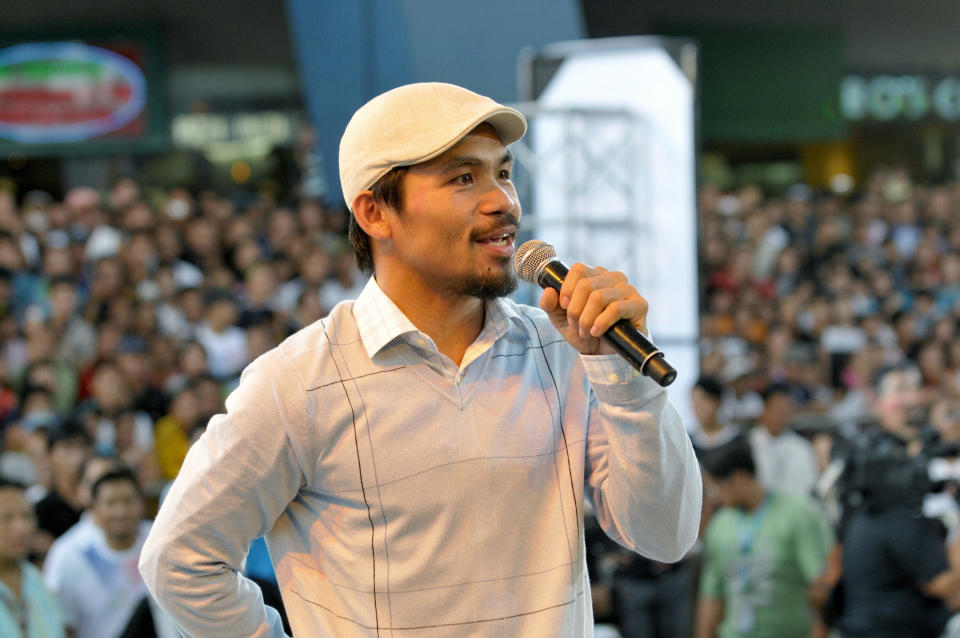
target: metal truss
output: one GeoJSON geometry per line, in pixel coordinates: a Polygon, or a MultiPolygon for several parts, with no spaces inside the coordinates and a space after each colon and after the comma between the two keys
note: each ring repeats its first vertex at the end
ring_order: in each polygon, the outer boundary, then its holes
{"type": "Polygon", "coordinates": [[[648,157],[647,123],[635,113],[617,108],[545,108],[531,102],[515,105],[528,119],[529,131],[525,138],[511,146],[515,159],[514,179],[524,210],[524,237],[539,237],[548,231],[555,237],[560,232],[564,245],[562,259],[569,263],[576,261],[623,270],[636,282],[651,271],[643,252],[637,249],[650,234],[647,201],[650,190],[645,182],[648,174],[641,165],[648,157]]]}

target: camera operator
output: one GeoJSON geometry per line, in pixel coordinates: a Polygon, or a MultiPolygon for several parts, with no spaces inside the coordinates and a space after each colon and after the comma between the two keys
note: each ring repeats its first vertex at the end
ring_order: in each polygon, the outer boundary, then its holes
{"type": "Polygon", "coordinates": [[[842,577],[834,596],[833,617],[844,638],[889,638],[936,637],[943,631],[950,614],[945,601],[955,601],[960,590],[960,569],[950,567],[943,524],[922,515],[923,500],[933,487],[926,470],[936,436],[926,423],[925,403],[920,388],[920,375],[916,368],[901,366],[882,370],[876,377],[872,410],[876,423],[865,428],[839,449],[843,464],[839,488],[842,510],[840,537],[842,545],[842,577]]]}

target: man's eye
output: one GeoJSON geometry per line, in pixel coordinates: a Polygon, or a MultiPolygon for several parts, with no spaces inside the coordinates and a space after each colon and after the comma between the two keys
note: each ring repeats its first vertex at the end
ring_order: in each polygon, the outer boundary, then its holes
{"type": "Polygon", "coordinates": [[[500,179],[509,180],[511,177],[511,171],[507,169],[501,169],[498,174],[500,178],[500,179]]]}
{"type": "Polygon", "coordinates": [[[471,173],[466,173],[457,177],[453,180],[459,184],[465,185],[473,183],[473,177],[471,173]]]}

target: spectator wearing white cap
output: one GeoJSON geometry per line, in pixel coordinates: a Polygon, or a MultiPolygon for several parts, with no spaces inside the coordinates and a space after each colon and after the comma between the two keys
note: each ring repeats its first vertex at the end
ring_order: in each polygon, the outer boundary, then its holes
{"type": "Polygon", "coordinates": [[[265,534],[292,630],[296,635],[369,636],[373,635],[575,637],[592,635],[593,625],[584,549],[583,510],[589,499],[605,532],[623,545],[659,561],[679,561],[696,540],[701,502],[700,472],[684,427],[662,388],[639,374],[597,337],[621,318],[645,332],[646,302],[621,274],[575,263],[560,292],[545,290],[537,310],[504,298],[517,285],[511,262],[521,209],[511,178],[512,157],[506,146],[522,136],[527,125],[519,112],[452,84],[428,83],[403,86],[373,99],[354,114],[341,140],[340,171],[344,197],[353,212],[352,240],[361,268],[374,273],[355,302],[345,302],[252,363],[226,402],[227,414],[215,416],[188,454],[144,548],[140,571],[162,605],[191,636],[283,636],[279,616],[264,606],[258,588],[239,573],[250,541],[265,534]]]}

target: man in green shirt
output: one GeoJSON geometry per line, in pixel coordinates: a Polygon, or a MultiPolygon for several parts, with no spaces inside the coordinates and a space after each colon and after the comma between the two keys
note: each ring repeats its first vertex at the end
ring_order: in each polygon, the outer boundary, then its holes
{"type": "Polygon", "coordinates": [[[823,569],[826,557],[834,542],[831,531],[822,517],[805,498],[767,491],[758,483],[752,452],[745,442],[737,441],[726,446],[723,452],[712,458],[706,470],[715,481],[724,507],[715,514],[706,530],[697,624],[697,638],[797,638],[810,636],[815,623],[813,613],[808,603],[808,588],[823,569]]]}

